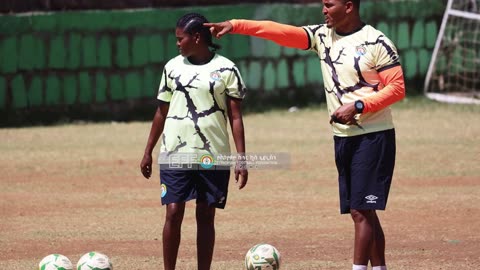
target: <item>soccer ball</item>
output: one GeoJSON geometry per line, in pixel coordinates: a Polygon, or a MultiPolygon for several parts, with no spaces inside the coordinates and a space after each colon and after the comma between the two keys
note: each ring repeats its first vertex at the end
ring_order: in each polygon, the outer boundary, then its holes
{"type": "Polygon", "coordinates": [[[39,270],[73,270],[73,266],[71,262],[66,256],[59,254],[50,254],[42,259],[39,264],[39,270]]]}
{"type": "Polygon", "coordinates": [[[113,270],[113,268],[112,264],[109,259],[107,255],[97,252],[88,252],[81,257],[77,264],[77,270],[113,270]]]}
{"type": "Polygon", "coordinates": [[[265,269],[272,270],[280,270],[280,265],[281,259],[280,254],[277,249],[273,246],[268,244],[257,244],[250,249],[247,253],[245,257],[245,266],[246,270],[261,270],[265,269]]]}

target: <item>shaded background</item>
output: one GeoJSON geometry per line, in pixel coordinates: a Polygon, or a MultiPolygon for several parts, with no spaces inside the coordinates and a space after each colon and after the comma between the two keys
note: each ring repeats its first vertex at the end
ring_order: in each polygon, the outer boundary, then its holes
{"type": "MultiPolygon", "coordinates": [[[[238,4],[240,1],[226,0],[104,0],[100,1],[96,0],[24,0],[20,1],[16,0],[5,0],[0,3],[0,12],[5,13],[13,12],[14,13],[30,11],[54,11],[77,10],[102,9],[120,9],[143,8],[181,7],[188,6],[222,5],[229,4],[238,4]]],[[[268,3],[298,3],[302,4],[309,3],[318,3],[318,0],[304,0],[290,1],[286,0],[282,1],[255,1],[241,1],[241,3],[255,3],[259,4],[268,3]]]]}
{"type": "MultiPolygon", "coordinates": [[[[221,21],[233,18],[268,19],[295,25],[319,24],[323,22],[322,7],[317,1],[277,1],[235,4],[231,1],[86,1],[37,1],[24,1],[2,1],[0,20],[0,126],[11,126],[56,123],[60,121],[84,120],[99,121],[125,121],[151,119],[155,108],[155,97],[164,64],[178,53],[175,43],[174,27],[177,19],[187,12],[200,12],[212,21],[221,21]]],[[[218,52],[232,60],[238,65],[249,90],[244,105],[246,111],[260,111],[278,107],[305,106],[324,102],[324,93],[318,58],[314,53],[280,47],[272,42],[240,35],[229,35],[217,42],[224,47],[218,52]]],[[[445,7],[445,1],[433,0],[418,1],[408,0],[374,1],[363,0],[361,10],[363,19],[385,33],[396,45],[400,53],[407,86],[407,95],[420,94],[445,7]]]]}

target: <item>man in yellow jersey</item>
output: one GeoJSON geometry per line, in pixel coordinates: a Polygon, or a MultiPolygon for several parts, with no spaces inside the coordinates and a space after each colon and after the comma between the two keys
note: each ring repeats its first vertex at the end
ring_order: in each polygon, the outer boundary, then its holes
{"type": "Polygon", "coordinates": [[[397,51],[393,44],[384,34],[362,21],[359,14],[360,0],[323,0],[323,13],[325,17],[325,23],[300,27],[282,24],[270,21],[236,20],[208,24],[213,35],[218,38],[227,33],[249,35],[270,40],[282,46],[313,51],[318,55],[325,88],[328,110],[334,138],[336,164],[339,175],[340,210],[342,214],[350,213],[355,227],[353,270],[365,270],[370,262],[374,270],[387,270],[385,258],[385,237],[376,210],[384,210],[386,206],[395,163],[395,133],[391,113],[389,106],[405,97],[404,78],[397,51]]]}

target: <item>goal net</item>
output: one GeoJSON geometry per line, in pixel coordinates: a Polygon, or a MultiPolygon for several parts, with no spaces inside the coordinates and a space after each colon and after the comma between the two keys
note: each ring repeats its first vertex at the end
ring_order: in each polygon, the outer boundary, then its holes
{"type": "Polygon", "coordinates": [[[425,95],[429,98],[443,102],[480,104],[480,0],[449,0],[446,9],[438,35],[425,81],[424,89],[425,95]]]}

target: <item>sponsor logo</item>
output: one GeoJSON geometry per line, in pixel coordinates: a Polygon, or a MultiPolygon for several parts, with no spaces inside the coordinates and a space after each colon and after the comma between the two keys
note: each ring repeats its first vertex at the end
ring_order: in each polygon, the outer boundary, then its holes
{"type": "Polygon", "coordinates": [[[358,56],[362,56],[366,54],[366,50],[365,46],[361,45],[360,46],[356,46],[355,51],[356,49],[356,53],[358,56]]]}
{"type": "Polygon", "coordinates": [[[221,78],[220,72],[216,71],[214,71],[210,73],[210,75],[211,79],[215,81],[219,81],[221,78]]]}
{"type": "Polygon", "coordinates": [[[214,164],[214,159],[212,155],[206,154],[207,155],[202,155],[200,159],[200,166],[205,169],[210,169],[214,164]]]}
{"type": "Polygon", "coordinates": [[[167,192],[167,188],[165,184],[162,184],[161,187],[161,196],[162,198],[166,196],[167,192]]]}
{"type": "Polygon", "coordinates": [[[377,199],[378,199],[378,197],[374,195],[369,195],[365,197],[367,200],[366,204],[367,203],[370,203],[373,204],[371,203],[375,204],[377,199]]]}

